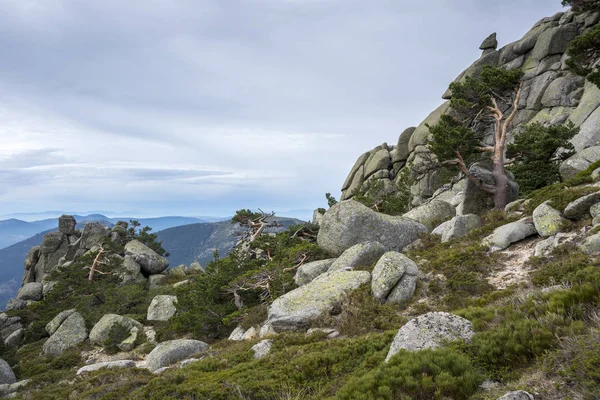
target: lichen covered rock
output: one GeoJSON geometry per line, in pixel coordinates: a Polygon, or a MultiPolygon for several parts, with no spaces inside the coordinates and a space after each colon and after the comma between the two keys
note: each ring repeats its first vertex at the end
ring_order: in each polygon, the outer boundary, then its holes
{"type": "Polygon", "coordinates": [[[311,282],[291,291],[276,299],[268,309],[268,321],[277,332],[305,329],[309,326],[311,322],[325,313],[330,312],[343,300],[345,296],[370,280],[370,273],[366,271],[340,271],[338,272],[329,272],[320,276],[311,282]]]}
{"type": "Polygon", "coordinates": [[[328,271],[330,272],[344,270],[351,270],[357,267],[366,267],[372,264],[380,258],[385,252],[384,246],[377,242],[367,242],[354,245],[345,251],[333,262],[328,271]]]}
{"type": "Polygon", "coordinates": [[[60,325],[48,340],[44,343],[43,350],[44,354],[47,354],[56,357],[60,356],[64,351],[81,343],[86,340],[88,336],[85,321],[79,313],[75,312],[69,315],[60,325]]]}
{"type": "Polygon", "coordinates": [[[393,303],[402,304],[408,301],[414,293],[416,287],[418,272],[418,267],[411,259],[400,253],[396,252],[388,252],[383,255],[377,263],[373,271],[371,285],[373,295],[376,299],[393,303]]]}
{"type": "Polygon", "coordinates": [[[386,362],[394,355],[402,349],[410,351],[417,351],[425,349],[434,349],[440,347],[444,342],[460,340],[469,341],[474,334],[470,322],[462,317],[444,312],[431,312],[415,318],[403,326],[398,332],[393,342],[386,358],[386,362]]]}
{"type": "Polygon", "coordinates": [[[326,260],[321,260],[307,263],[300,266],[297,271],[294,278],[295,283],[299,286],[305,285],[313,280],[320,275],[328,271],[330,267],[336,259],[324,259],[326,260]]]}
{"type": "Polygon", "coordinates": [[[402,216],[412,219],[424,225],[431,231],[438,225],[441,223],[451,219],[456,215],[456,211],[454,207],[445,201],[435,199],[415,208],[402,216]]]}
{"type": "Polygon", "coordinates": [[[539,235],[543,237],[549,237],[563,231],[569,227],[570,223],[560,212],[549,205],[549,200],[536,208],[533,213],[533,222],[539,235]]]}
{"type": "Polygon", "coordinates": [[[153,372],[188,358],[192,355],[206,351],[210,347],[206,343],[197,340],[181,339],[177,339],[158,344],[147,357],[146,362],[146,368],[153,372]]]}

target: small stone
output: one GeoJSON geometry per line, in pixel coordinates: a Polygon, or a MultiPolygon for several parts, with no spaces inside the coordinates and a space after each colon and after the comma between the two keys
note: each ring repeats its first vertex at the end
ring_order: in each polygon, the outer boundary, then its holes
{"type": "Polygon", "coordinates": [[[256,338],[257,336],[258,338],[259,330],[255,327],[250,327],[244,334],[242,338],[242,340],[251,340],[256,338]]]}
{"type": "Polygon", "coordinates": [[[492,251],[504,250],[512,244],[538,233],[533,223],[526,219],[521,220],[507,224],[495,229],[494,232],[483,240],[483,244],[489,246],[492,251]]]}
{"type": "Polygon", "coordinates": [[[102,362],[85,366],[81,368],[77,371],[76,375],[79,375],[83,373],[88,372],[96,371],[101,369],[118,368],[134,368],[136,365],[133,360],[120,360],[114,361],[102,362]]]}
{"type": "Polygon", "coordinates": [[[149,307],[147,311],[147,321],[167,321],[171,319],[175,314],[177,310],[176,306],[177,302],[177,297],[172,295],[158,295],[153,298],[149,307]]]}
{"type": "Polygon", "coordinates": [[[574,220],[582,219],[590,216],[590,208],[594,205],[600,202],[600,191],[582,197],[568,204],[563,213],[565,217],[574,220]]]}
{"type": "Polygon", "coordinates": [[[197,261],[195,261],[191,263],[189,269],[189,273],[194,274],[204,273],[205,271],[204,267],[197,261]]]}
{"type": "Polygon", "coordinates": [[[503,396],[497,399],[498,400],[534,400],[533,396],[527,392],[523,391],[513,391],[507,393],[503,396]]]}
{"type": "Polygon", "coordinates": [[[542,237],[549,237],[554,235],[567,229],[571,224],[560,212],[549,205],[550,201],[546,201],[536,208],[533,213],[533,221],[538,234],[542,237]]]}
{"type": "Polygon", "coordinates": [[[254,353],[254,358],[256,359],[260,359],[268,355],[273,344],[272,340],[266,339],[268,340],[263,340],[255,345],[251,347],[251,349],[254,353]]]}
{"type": "Polygon", "coordinates": [[[235,341],[242,341],[245,333],[245,330],[240,326],[238,326],[232,331],[228,339],[228,340],[235,341]]]}
{"type": "Polygon", "coordinates": [[[186,275],[187,266],[184,264],[182,264],[175,267],[168,269],[167,272],[169,276],[180,277],[185,277],[186,275]]]}
{"type": "Polygon", "coordinates": [[[159,274],[149,275],[149,284],[151,289],[153,289],[164,285],[168,279],[166,275],[159,274]]]}

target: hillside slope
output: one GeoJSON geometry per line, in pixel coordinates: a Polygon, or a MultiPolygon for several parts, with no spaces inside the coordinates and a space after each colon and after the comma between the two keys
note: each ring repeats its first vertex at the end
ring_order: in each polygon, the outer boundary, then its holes
{"type": "MultiPolygon", "coordinates": [[[[168,257],[171,266],[176,266],[182,264],[190,265],[193,261],[197,261],[204,265],[214,258],[214,251],[217,250],[221,256],[226,255],[235,245],[239,239],[239,235],[246,230],[238,225],[240,224],[232,224],[229,220],[215,223],[209,223],[191,224],[163,230],[158,233],[158,240],[162,242],[162,246],[171,254],[168,257]]],[[[273,218],[285,229],[290,226],[299,224],[303,222],[294,218],[277,217],[273,218]]],[[[269,228],[266,232],[278,232],[283,229],[277,229],[269,228]]]]}

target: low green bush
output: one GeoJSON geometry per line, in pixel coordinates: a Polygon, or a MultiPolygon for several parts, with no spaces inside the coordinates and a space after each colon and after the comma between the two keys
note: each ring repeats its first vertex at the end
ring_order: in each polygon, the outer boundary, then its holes
{"type": "Polygon", "coordinates": [[[473,394],[484,379],[466,356],[452,349],[444,348],[436,350],[431,349],[415,352],[401,351],[390,359],[388,363],[361,377],[351,381],[338,392],[335,399],[346,400],[409,400],[420,399],[424,400],[435,399],[467,399],[473,394]]]}

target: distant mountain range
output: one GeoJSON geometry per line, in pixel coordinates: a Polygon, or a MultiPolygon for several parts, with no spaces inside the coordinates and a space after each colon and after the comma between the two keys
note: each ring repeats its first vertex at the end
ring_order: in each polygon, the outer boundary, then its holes
{"type": "MultiPolygon", "coordinates": [[[[168,258],[171,266],[176,266],[182,264],[188,265],[194,261],[198,261],[204,266],[213,258],[214,250],[217,249],[221,257],[226,255],[235,245],[239,239],[239,235],[245,230],[237,224],[232,224],[230,220],[213,223],[201,223],[175,227],[158,232],[158,240],[162,242],[162,246],[171,254],[168,258]]],[[[265,229],[265,233],[274,232],[279,232],[285,230],[290,226],[302,223],[303,222],[295,218],[277,217],[273,218],[283,227],[277,228],[269,228],[265,229]]]]}
{"type": "MultiPolygon", "coordinates": [[[[0,220],[0,249],[7,247],[24,240],[44,231],[57,228],[58,224],[58,217],[54,217],[35,221],[28,222],[23,220],[13,218],[4,220],[0,220]]],[[[123,217],[115,218],[111,218],[101,214],[91,214],[89,215],[74,215],[75,219],[80,223],[85,224],[86,222],[97,221],[104,222],[107,226],[111,226],[117,222],[122,220],[127,221],[134,219],[138,220],[143,226],[150,226],[154,232],[177,226],[200,223],[213,222],[209,220],[192,217],[169,216],[165,217],[147,218],[129,218],[123,217]]],[[[226,218],[215,218],[218,220],[222,220],[226,218]]],[[[214,219],[214,217],[209,218],[214,219]]]]}

